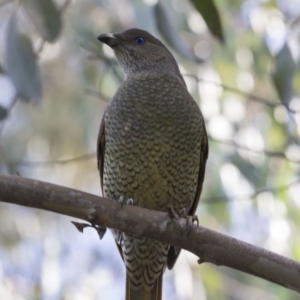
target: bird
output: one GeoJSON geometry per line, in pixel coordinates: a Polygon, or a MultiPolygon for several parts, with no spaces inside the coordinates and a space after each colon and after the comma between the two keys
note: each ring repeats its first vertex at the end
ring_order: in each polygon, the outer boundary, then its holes
{"type": "MultiPolygon", "coordinates": [[[[208,152],[208,140],[203,116],[198,105],[189,93],[185,82],[174,57],[163,43],[145,30],[134,28],[118,33],[99,34],[98,40],[111,48],[124,74],[123,81],[105,110],[100,126],[97,144],[98,167],[103,196],[112,200],[123,199],[132,199],[133,205],[157,211],[166,212],[170,206],[175,213],[185,217],[194,215],[197,207],[202,189],[208,152]]],[[[172,269],[181,251],[177,247],[143,237],[114,232],[116,244],[126,267],[126,281],[125,300],[162,300],[162,281],[163,273],[166,268],[172,269]]]]}

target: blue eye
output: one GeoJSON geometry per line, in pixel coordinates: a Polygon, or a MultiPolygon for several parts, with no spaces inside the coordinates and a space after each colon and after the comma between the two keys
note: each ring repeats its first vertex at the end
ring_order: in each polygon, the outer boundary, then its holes
{"type": "Polygon", "coordinates": [[[135,39],[135,43],[139,45],[141,45],[145,44],[146,41],[145,38],[141,37],[136,37],[135,39]]]}

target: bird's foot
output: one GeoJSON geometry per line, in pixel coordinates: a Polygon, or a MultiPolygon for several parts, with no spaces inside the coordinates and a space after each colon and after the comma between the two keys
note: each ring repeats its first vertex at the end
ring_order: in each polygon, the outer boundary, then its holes
{"type": "Polygon", "coordinates": [[[176,213],[171,205],[168,205],[167,209],[167,213],[170,219],[173,220],[178,220],[181,218],[185,218],[186,220],[186,224],[188,231],[188,237],[192,231],[194,227],[194,223],[196,222],[196,225],[198,228],[199,224],[199,220],[197,215],[192,216],[190,215],[186,215],[186,209],[182,207],[177,215],[176,213]]]}
{"type": "Polygon", "coordinates": [[[120,202],[121,208],[122,210],[124,203],[124,198],[125,197],[121,196],[120,197],[118,200],[119,204],[120,202]]]}
{"type": "Polygon", "coordinates": [[[183,217],[186,216],[186,209],[185,208],[181,208],[179,212],[179,217],[183,217]]]}
{"type": "Polygon", "coordinates": [[[197,215],[193,215],[193,216],[188,215],[186,218],[187,222],[188,233],[188,237],[192,231],[194,227],[194,223],[196,222],[196,227],[199,227],[199,220],[197,215]]]}
{"type": "MultiPolygon", "coordinates": [[[[121,196],[118,201],[121,205],[121,209],[122,209],[124,204],[125,204],[125,201],[123,196],[121,196]]],[[[126,204],[129,205],[133,205],[134,202],[132,198],[130,198],[126,200],[126,204]]]]}
{"type": "Polygon", "coordinates": [[[171,205],[168,205],[167,208],[167,213],[170,219],[173,220],[178,220],[180,217],[178,214],[177,215],[174,209],[171,205]]]}
{"type": "Polygon", "coordinates": [[[133,199],[132,198],[128,198],[130,199],[127,199],[126,204],[129,205],[133,205],[134,203],[133,199]]]}
{"type": "Polygon", "coordinates": [[[205,262],[204,259],[200,258],[197,260],[198,264],[203,264],[205,262]]]}
{"type": "Polygon", "coordinates": [[[88,227],[94,228],[96,231],[100,239],[101,240],[104,236],[106,232],[107,228],[103,225],[95,224],[96,216],[93,214],[91,214],[87,216],[86,219],[90,224],[86,223],[83,223],[72,221],[71,222],[77,229],[79,232],[83,233],[84,229],[88,227]]]}
{"type": "Polygon", "coordinates": [[[167,211],[168,215],[170,218],[170,219],[174,220],[178,220],[183,217],[183,219],[186,215],[186,210],[185,208],[181,208],[178,214],[175,212],[174,208],[170,205],[167,206],[167,211]]]}

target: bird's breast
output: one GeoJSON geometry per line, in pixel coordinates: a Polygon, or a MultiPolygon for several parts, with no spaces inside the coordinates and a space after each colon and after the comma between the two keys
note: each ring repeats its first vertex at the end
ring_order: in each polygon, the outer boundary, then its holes
{"type": "Polygon", "coordinates": [[[191,206],[194,199],[197,187],[201,142],[201,137],[203,133],[203,120],[197,105],[182,85],[174,79],[160,80],[152,79],[126,83],[120,88],[106,112],[105,117],[105,137],[104,180],[104,192],[107,197],[118,197],[133,198],[134,204],[157,210],[165,210],[169,203],[177,210],[184,207],[188,210],[191,206]]]}

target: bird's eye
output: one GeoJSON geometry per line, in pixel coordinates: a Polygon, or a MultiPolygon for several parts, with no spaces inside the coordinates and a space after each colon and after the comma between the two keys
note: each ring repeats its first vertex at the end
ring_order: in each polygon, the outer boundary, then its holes
{"type": "Polygon", "coordinates": [[[135,42],[137,45],[141,45],[145,44],[146,41],[145,38],[141,37],[137,37],[135,38],[135,42]]]}

